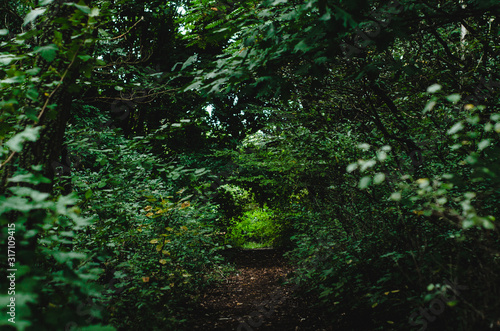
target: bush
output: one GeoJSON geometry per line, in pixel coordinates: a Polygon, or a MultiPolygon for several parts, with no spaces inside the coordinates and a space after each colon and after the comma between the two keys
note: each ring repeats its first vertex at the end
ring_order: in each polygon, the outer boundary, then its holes
{"type": "Polygon", "coordinates": [[[222,261],[216,252],[223,247],[213,225],[216,209],[209,201],[201,202],[190,194],[191,190],[183,185],[196,181],[195,170],[186,168],[181,165],[164,164],[159,158],[148,152],[150,136],[127,140],[116,130],[106,129],[88,132],[95,139],[86,139],[85,134],[76,127],[68,129],[67,139],[70,153],[81,156],[79,167],[72,172],[73,188],[79,195],[82,214],[95,220],[91,227],[79,233],[76,246],[90,257],[83,265],[100,267],[105,270],[98,281],[105,289],[102,297],[95,301],[96,307],[106,307],[106,321],[118,328],[129,329],[147,328],[151,330],[178,329],[182,327],[186,313],[197,294],[208,282],[207,274],[222,261]]]}
{"type": "Polygon", "coordinates": [[[240,218],[232,219],[230,228],[229,229],[229,237],[233,244],[237,246],[246,248],[267,247],[273,247],[280,238],[282,227],[278,220],[275,212],[265,207],[263,208],[258,208],[245,212],[240,218]]]}

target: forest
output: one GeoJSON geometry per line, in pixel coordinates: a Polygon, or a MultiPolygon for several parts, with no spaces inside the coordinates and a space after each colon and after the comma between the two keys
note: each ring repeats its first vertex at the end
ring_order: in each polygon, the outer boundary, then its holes
{"type": "Polygon", "coordinates": [[[1,256],[0,329],[25,331],[198,330],[315,330],[500,330],[500,84],[500,2],[496,0],[83,0],[0,0],[0,236],[1,256]]]}

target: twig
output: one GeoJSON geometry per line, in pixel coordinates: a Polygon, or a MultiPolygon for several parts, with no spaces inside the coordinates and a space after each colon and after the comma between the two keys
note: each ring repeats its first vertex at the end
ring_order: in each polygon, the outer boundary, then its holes
{"type": "Polygon", "coordinates": [[[63,81],[69,71],[69,70],[72,66],[73,65],[79,50],[81,48],[82,44],[80,44],[73,57],[72,60],[61,77],[59,81],[59,83],[56,87],[47,98],[42,108],[42,109],[37,117],[37,121],[39,121],[43,115],[48,105],[48,103],[52,97],[62,84],[63,81]]]}
{"type": "Polygon", "coordinates": [[[0,165],[0,168],[4,166],[7,163],[15,156],[16,152],[12,152],[10,156],[0,165]]]}
{"type": "Polygon", "coordinates": [[[152,93],[144,96],[138,96],[136,97],[132,96],[128,98],[120,97],[105,97],[107,96],[100,97],[96,97],[85,99],[86,101],[105,100],[124,101],[122,102],[128,101],[140,103],[148,103],[155,99],[153,99],[146,101],[135,101],[137,100],[149,98],[154,98],[155,96],[162,95],[167,93],[177,91],[181,89],[179,88],[174,88],[172,89],[171,89],[159,92],[152,93]]]}
{"type": "Polygon", "coordinates": [[[108,40],[115,40],[120,38],[124,36],[130,32],[138,23],[144,20],[144,19],[143,15],[131,28],[124,33],[116,37],[111,38],[108,40]]]}

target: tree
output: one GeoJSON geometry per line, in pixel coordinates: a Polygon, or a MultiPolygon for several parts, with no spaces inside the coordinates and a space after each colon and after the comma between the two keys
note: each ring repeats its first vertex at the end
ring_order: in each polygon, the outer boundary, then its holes
{"type": "MultiPolygon", "coordinates": [[[[2,32],[2,52],[0,56],[0,92],[2,96],[0,119],[1,162],[0,175],[0,224],[8,231],[8,235],[1,238],[2,246],[8,247],[9,279],[2,280],[2,288],[7,283],[8,292],[2,293],[1,302],[8,301],[10,306],[2,305],[2,315],[10,318],[1,320],[2,327],[9,326],[20,330],[33,329],[43,330],[72,327],[73,323],[80,323],[82,319],[77,309],[78,304],[96,294],[93,286],[88,287],[87,280],[95,277],[95,272],[76,267],[86,255],[73,250],[75,232],[64,231],[77,231],[88,224],[88,220],[79,216],[75,196],[62,196],[52,190],[54,175],[61,163],[61,148],[73,97],[78,92],[81,77],[89,76],[94,61],[92,55],[97,29],[98,9],[87,6],[85,2],[74,3],[58,0],[41,2],[40,7],[31,8],[24,17],[23,12],[29,5],[18,1],[11,8],[23,16],[22,25],[14,26],[19,20],[9,21],[12,34],[2,32]]],[[[96,312],[92,312],[92,322],[96,322],[96,312]]]]}
{"type": "MultiPolygon", "coordinates": [[[[11,51],[4,54],[4,86],[11,88],[2,90],[4,100],[13,100],[3,104],[3,116],[8,124],[2,129],[10,134],[2,139],[12,138],[8,144],[11,150],[10,155],[2,162],[0,191],[4,192],[9,185],[8,180],[19,169],[30,171],[33,166],[42,165],[41,174],[50,180],[54,178],[55,169],[60,163],[64,132],[70,113],[73,97],[80,88],[78,84],[82,75],[89,75],[92,64],[92,50],[96,39],[98,8],[91,9],[83,3],[79,5],[58,0],[46,2],[47,6],[32,9],[24,19],[23,25],[33,25],[32,29],[17,35],[5,42],[11,51]],[[23,147],[24,141],[28,141],[23,147]]],[[[42,191],[51,192],[50,184],[38,186],[42,191]]]]}

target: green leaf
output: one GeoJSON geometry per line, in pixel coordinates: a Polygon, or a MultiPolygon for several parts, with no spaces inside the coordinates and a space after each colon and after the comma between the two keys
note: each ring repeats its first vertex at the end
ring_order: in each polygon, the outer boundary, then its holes
{"type": "Polygon", "coordinates": [[[335,6],[335,11],[336,9],[335,15],[334,13],[336,19],[340,21],[341,20],[343,20],[343,26],[346,27],[350,26],[351,27],[355,27],[357,23],[355,21],[350,14],[339,7],[337,6],[335,6]]]}
{"type": "Polygon", "coordinates": [[[459,122],[455,124],[447,131],[447,134],[451,135],[456,133],[464,128],[464,124],[463,126],[462,122],[459,122]]]}
{"type": "Polygon", "coordinates": [[[359,183],[359,188],[361,189],[365,189],[370,185],[371,181],[371,177],[367,176],[366,176],[362,178],[361,179],[359,183]]]}
{"type": "Polygon", "coordinates": [[[486,140],[482,140],[478,145],[478,150],[482,150],[490,145],[491,143],[489,139],[484,139],[486,140]]]}
{"type": "Polygon", "coordinates": [[[17,175],[7,180],[10,182],[23,182],[31,184],[50,183],[51,181],[47,178],[39,174],[35,174],[30,173],[26,174],[17,175]]]}
{"type": "Polygon", "coordinates": [[[202,174],[200,173],[205,173],[206,168],[205,170],[205,168],[200,168],[195,170],[195,175],[202,174]]]}
{"type": "Polygon", "coordinates": [[[40,53],[40,54],[47,62],[51,62],[55,59],[58,48],[55,44],[48,44],[50,45],[43,46],[39,46],[35,47],[34,52],[35,53],[40,53]]]}
{"type": "Polygon", "coordinates": [[[370,149],[370,145],[366,143],[361,143],[360,145],[359,143],[357,147],[362,150],[365,151],[369,150],[370,149]]]}
{"type": "Polygon", "coordinates": [[[331,15],[330,12],[328,12],[326,13],[319,18],[320,21],[329,21],[331,19],[331,15]]]}
{"type": "Polygon", "coordinates": [[[8,29],[0,29],[0,36],[5,35],[7,35],[9,31],[8,29]]]}
{"type": "Polygon", "coordinates": [[[35,101],[38,99],[39,94],[36,90],[32,88],[33,89],[29,89],[26,93],[26,95],[30,100],[35,101]]]}
{"type": "Polygon", "coordinates": [[[36,18],[46,12],[46,8],[35,8],[28,13],[24,19],[23,26],[35,20],[36,18]]]}
{"type": "Polygon", "coordinates": [[[472,165],[478,162],[478,155],[475,153],[473,153],[466,158],[466,162],[472,165]]]}
{"type": "Polygon", "coordinates": [[[442,89],[442,86],[438,84],[434,84],[432,85],[427,88],[427,92],[432,94],[437,92],[442,89]]]}
{"type": "Polygon", "coordinates": [[[485,229],[492,230],[496,227],[495,226],[488,218],[481,218],[482,224],[485,229]]]}
{"type": "Polygon", "coordinates": [[[91,9],[87,6],[75,4],[74,6],[78,9],[84,13],[88,15],[91,14],[91,9]]]}
{"type": "Polygon", "coordinates": [[[201,81],[196,81],[194,82],[185,88],[186,91],[192,90],[196,90],[197,89],[203,85],[201,81]]]}
{"type": "Polygon", "coordinates": [[[187,59],[184,63],[181,69],[181,70],[185,70],[184,69],[190,66],[197,60],[198,56],[197,54],[196,54],[192,56],[187,59]]]}
{"type": "Polygon", "coordinates": [[[17,134],[6,142],[6,146],[8,146],[11,150],[15,152],[19,152],[22,150],[23,144],[25,141],[29,141],[33,142],[37,140],[39,136],[39,132],[41,128],[42,127],[38,127],[32,128],[33,127],[28,127],[22,132],[17,134]]]}
{"type": "Polygon", "coordinates": [[[452,94],[446,97],[447,100],[453,103],[457,103],[461,98],[461,95],[456,93],[454,94],[452,94]]]}
{"type": "Polygon", "coordinates": [[[423,112],[424,114],[429,111],[431,111],[437,103],[435,100],[432,100],[428,102],[423,110],[423,112]]]}
{"type": "Polygon", "coordinates": [[[78,195],[74,192],[73,192],[65,196],[61,195],[58,199],[56,205],[56,209],[58,213],[62,215],[66,215],[68,213],[67,206],[70,205],[76,204],[78,200],[78,195]]]}
{"type": "Polygon", "coordinates": [[[95,17],[99,16],[100,11],[99,8],[92,8],[91,13],[88,15],[91,17],[95,17]]]}
{"type": "Polygon", "coordinates": [[[474,192],[465,192],[464,195],[467,199],[472,199],[476,197],[476,193],[474,192]]]}
{"type": "Polygon", "coordinates": [[[35,122],[38,122],[38,118],[37,116],[38,114],[36,110],[32,108],[26,108],[25,114],[27,118],[35,122]]]}
{"type": "Polygon", "coordinates": [[[378,184],[382,183],[385,179],[385,174],[383,173],[377,173],[374,177],[374,181],[373,179],[374,184],[378,184]]]}
{"type": "Polygon", "coordinates": [[[391,200],[396,201],[400,201],[402,196],[401,193],[402,192],[393,192],[390,197],[391,200]]]}
{"type": "Polygon", "coordinates": [[[92,189],[91,191],[90,189],[85,192],[85,197],[86,199],[90,199],[90,198],[93,194],[92,189]]]}
{"type": "Polygon", "coordinates": [[[93,57],[89,55],[79,55],[78,58],[85,62],[91,59],[93,57]]]}
{"type": "Polygon", "coordinates": [[[88,15],[91,14],[91,9],[87,6],[83,5],[79,5],[72,2],[66,2],[68,3],[64,3],[64,5],[71,6],[75,7],[82,12],[88,15]]]}
{"type": "Polygon", "coordinates": [[[358,168],[358,164],[356,163],[352,163],[350,164],[349,164],[346,170],[348,171],[346,172],[350,172],[348,173],[352,172],[358,168]]]}
{"type": "Polygon", "coordinates": [[[13,210],[22,211],[28,211],[32,209],[33,205],[25,198],[23,198],[18,196],[14,196],[4,200],[0,199],[0,214],[6,213],[13,210]]]}
{"type": "Polygon", "coordinates": [[[301,52],[305,53],[311,49],[313,47],[306,44],[305,40],[301,40],[294,48],[294,52],[296,52],[303,51],[301,52]]]}
{"type": "Polygon", "coordinates": [[[38,74],[41,70],[41,68],[39,67],[35,67],[30,69],[29,69],[25,71],[28,75],[34,76],[38,74]]]}
{"type": "Polygon", "coordinates": [[[360,163],[360,171],[363,172],[370,168],[371,168],[376,165],[376,161],[374,160],[369,160],[365,161],[359,161],[360,163]]]}
{"type": "Polygon", "coordinates": [[[13,76],[15,77],[10,77],[6,79],[0,81],[1,84],[10,84],[23,83],[25,80],[25,76],[13,76]]]}
{"type": "Polygon", "coordinates": [[[13,192],[15,195],[20,196],[26,196],[30,197],[36,202],[40,202],[46,199],[51,195],[47,193],[40,192],[31,188],[25,187],[15,186],[17,187],[10,187],[9,190],[13,192]]]}
{"type": "Polygon", "coordinates": [[[7,65],[9,65],[11,62],[22,58],[23,57],[16,56],[12,54],[4,54],[0,55],[0,64],[7,65]]]}
{"type": "Polygon", "coordinates": [[[53,256],[59,263],[63,263],[69,261],[73,259],[78,259],[80,260],[85,258],[86,256],[86,254],[78,252],[63,252],[59,251],[57,252],[53,252],[53,256]]]}
{"type": "Polygon", "coordinates": [[[380,162],[384,162],[387,158],[387,153],[385,151],[381,150],[377,152],[377,158],[380,162]]]}

